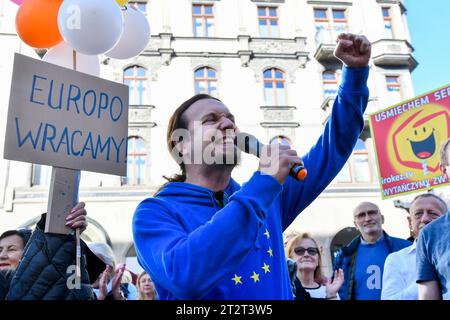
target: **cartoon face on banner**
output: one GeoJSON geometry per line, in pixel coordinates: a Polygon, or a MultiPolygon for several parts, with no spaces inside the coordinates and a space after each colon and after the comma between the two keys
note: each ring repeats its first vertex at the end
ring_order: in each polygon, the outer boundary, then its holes
{"type": "Polygon", "coordinates": [[[439,170],[439,151],[441,143],[445,141],[449,135],[450,125],[450,119],[448,110],[442,106],[435,104],[430,104],[413,112],[405,113],[397,118],[393,124],[389,133],[388,150],[393,167],[399,172],[413,172],[415,180],[425,178],[430,173],[437,173],[439,170]]]}

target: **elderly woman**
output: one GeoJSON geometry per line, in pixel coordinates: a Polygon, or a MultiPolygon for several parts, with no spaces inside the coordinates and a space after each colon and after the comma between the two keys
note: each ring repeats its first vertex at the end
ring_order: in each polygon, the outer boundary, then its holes
{"type": "Polygon", "coordinates": [[[21,229],[17,230],[10,230],[6,231],[0,235],[0,270],[13,270],[17,268],[22,257],[23,251],[31,235],[31,230],[27,229],[21,229]]]}

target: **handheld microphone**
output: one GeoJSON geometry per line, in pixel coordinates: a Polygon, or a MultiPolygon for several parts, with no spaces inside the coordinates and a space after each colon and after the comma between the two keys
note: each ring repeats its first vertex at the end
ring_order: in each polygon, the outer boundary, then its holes
{"type": "MultiPolygon", "coordinates": [[[[236,146],[242,151],[256,156],[256,157],[260,158],[261,153],[264,146],[256,137],[250,134],[243,132],[241,132],[236,135],[235,142],[236,146]]],[[[291,168],[289,175],[294,178],[298,180],[304,180],[307,175],[307,171],[305,167],[301,165],[296,165],[291,168]]]]}

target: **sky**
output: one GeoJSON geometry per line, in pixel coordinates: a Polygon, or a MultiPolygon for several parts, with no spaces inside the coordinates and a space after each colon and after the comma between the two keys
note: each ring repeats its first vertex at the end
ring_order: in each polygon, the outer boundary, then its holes
{"type": "Polygon", "coordinates": [[[419,65],[412,73],[414,89],[416,95],[428,92],[443,86],[450,84],[450,0],[404,0],[405,7],[407,8],[407,18],[412,44],[415,50],[413,54],[419,65]]]}

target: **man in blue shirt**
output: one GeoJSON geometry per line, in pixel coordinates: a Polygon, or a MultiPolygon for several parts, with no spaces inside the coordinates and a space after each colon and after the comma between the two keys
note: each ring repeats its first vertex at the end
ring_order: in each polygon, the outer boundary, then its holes
{"type": "Polygon", "coordinates": [[[277,144],[263,147],[259,168],[245,185],[241,186],[230,177],[237,161],[223,163],[202,161],[196,161],[195,151],[200,144],[201,154],[212,152],[216,158],[233,159],[236,151],[234,140],[238,131],[232,114],[222,102],[207,95],[198,95],[188,100],[179,107],[169,121],[167,138],[169,150],[180,165],[182,174],[169,180],[154,197],[146,199],[137,206],[133,221],[133,231],[138,260],[153,280],[160,299],[293,299],[284,251],[282,233],[304,209],[320,194],[339,172],[349,157],[364,126],[363,115],[368,99],[367,77],[371,46],[366,37],[349,34],[340,34],[335,54],[343,63],[342,82],[329,119],[322,135],[302,160],[290,147],[277,144]],[[303,162],[308,171],[308,177],[301,182],[288,176],[292,166],[303,162]],[[181,133],[180,129],[189,134],[182,139],[174,140],[174,134],[181,133]]]}
{"type": "Polygon", "coordinates": [[[350,244],[339,251],[335,260],[334,269],[337,270],[340,268],[344,270],[344,283],[339,291],[339,295],[342,300],[380,300],[381,295],[384,264],[387,256],[392,253],[411,245],[409,241],[389,236],[382,228],[384,221],[384,217],[376,204],[369,202],[361,202],[355,209],[353,213],[355,227],[360,231],[361,235],[352,240],[350,244]]]}
{"type": "MultiPolygon", "coordinates": [[[[419,300],[439,300],[441,299],[450,300],[450,216],[448,212],[447,213],[426,226],[422,231],[419,237],[417,245],[417,281],[419,289],[419,300]]],[[[440,152],[440,169],[450,180],[450,138],[442,146],[440,152]]]]}

